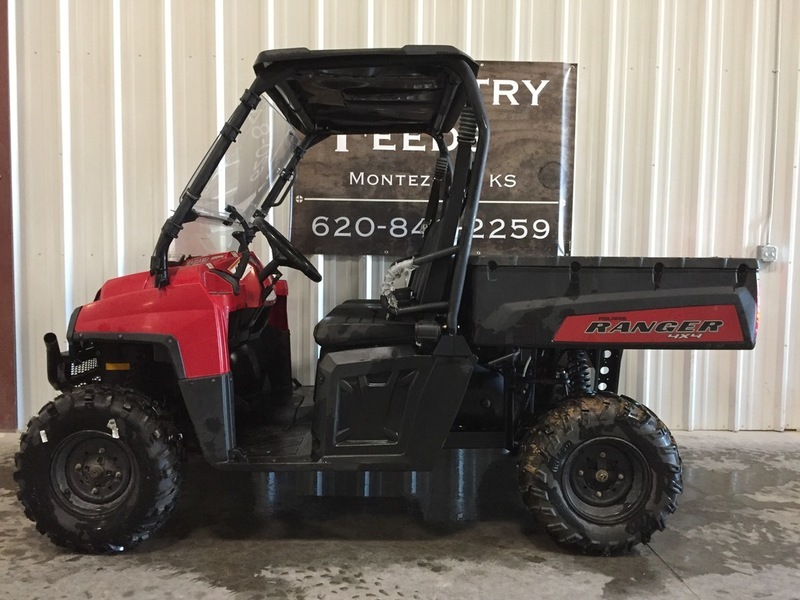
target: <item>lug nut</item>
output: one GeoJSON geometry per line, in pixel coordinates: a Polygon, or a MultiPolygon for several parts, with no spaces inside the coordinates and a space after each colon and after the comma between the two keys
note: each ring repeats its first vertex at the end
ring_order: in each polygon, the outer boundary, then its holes
{"type": "Polygon", "coordinates": [[[605,452],[601,452],[600,455],[601,458],[605,458],[606,457],[606,453],[605,452]]]}
{"type": "Polygon", "coordinates": [[[80,471],[82,467],[81,463],[76,463],[75,467],[74,468],[75,471],[80,471]]]}
{"type": "Polygon", "coordinates": [[[596,495],[598,498],[602,497],[602,492],[598,491],[597,490],[596,495]]]}
{"type": "Polygon", "coordinates": [[[115,473],[114,477],[119,480],[120,479],[122,478],[122,473],[118,471],[118,472],[115,473]]]}
{"type": "Polygon", "coordinates": [[[101,447],[100,449],[99,447],[98,453],[101,454],[105,453],[105,448],[101,447]]]}
{"type": "Polygon", "coordinates": [[[99,489],[97,487],[93,487],[95,488],[92,488],[91,492],[93,495],[97,495],[99,493],[99,489]]]}
{"type": "Polygon", "coordinates": [[[584,471],[582,470],[578,470],[578,474],[579,476],[583,476],[584,475],[584,471]]]}
{"type": "Polygon", "coordinates": [[[624,479],[624,475],[622,473],[618,474],[618,480],[622,480],[624,479]]]}

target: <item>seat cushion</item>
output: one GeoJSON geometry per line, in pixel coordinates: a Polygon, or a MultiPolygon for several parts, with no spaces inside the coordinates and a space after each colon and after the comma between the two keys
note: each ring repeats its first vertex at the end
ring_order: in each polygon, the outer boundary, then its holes
{"type": "Polygon", "coordinates": [[[324,349],[337,349],[414,343],[416,321],[412,319],[387,318],[387,312],[379,300],[349,300],[330,311],[315,327],[314,336],[317,343],[324,349]]]}

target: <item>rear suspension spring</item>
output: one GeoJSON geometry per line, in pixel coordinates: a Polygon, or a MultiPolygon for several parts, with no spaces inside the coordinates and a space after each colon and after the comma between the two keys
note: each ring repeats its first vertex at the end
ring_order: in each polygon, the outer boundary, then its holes
{"type": "Polygon", "coordinates": [[[584,350],[568,350],[568,363],[567,370],[569,390],[570,395],[579,394],[594,395],[596,392],[593,382],[592,364],[587,352],[584,350]]]}

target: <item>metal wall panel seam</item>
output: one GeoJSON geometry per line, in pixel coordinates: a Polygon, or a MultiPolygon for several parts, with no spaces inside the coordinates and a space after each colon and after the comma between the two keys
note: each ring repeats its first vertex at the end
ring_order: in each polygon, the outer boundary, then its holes
{"type": "MultiPolygon", "coordinates": [[[[637,204],[628,192],[628,186],[635,181],[640,153],[626,153],[628,146],[627,142],[640,108],[628,112],[629,100],[636,93],[635,85],[631,83],[631,57],[629,51],[632,33],[631,22],[634,18],[632,2],[626,0],[623,15],[623,34],[620,39],[619,63],[617,68],[621,75],[621,93],[619,97],[620,105],[618,111],[619,126],[618,131],[619,141],[616,179],[618,188],[617,197],[609,200],[616,201],[618,208],[615,236],[616,241],[614,255],[626,255],[630,253],[629,247],[637,242],[635,238],[637,227],[627,231],[623,226],[624,220],[629,220],[638,224],[636,208],[637,204]]],[[[634,140],[638,132],[633,131],[634,140]]]]}
{"type": "MultiPolygon", "coordinates": [[[[703,79],[700,156],[700,170],[698,180],[698,194],[701,200],[701,206],[705,209],[705,202],[711,193],[707,191],[710,181],[716,174],[711,171],[709,163],[712,160],[708,157],[714,154],[715,140],[711,139],[713,130],[710,124],[714,114],[711,107],[713,103],[712,70],[715,65],[713,50],[715,16],[714,11],[714,3],[710,0],[705,5],[705,20],[703,34],[704,43],[703,70],[707,77],[703,79]]],[[[689,399],[689,419],[688,428],[691,432],[697,428],[699,415],[702,409],[700,398],[705,396],[702,389],[707,379],[707,371],[701,354],[697,351],[691,351],[689,364],[691,385],[689,399]]],[[[695,255],[703,255],[708,245],[706,235],[707,211],[703,210],[695,225],[696,238],[695,245],[695,255]]]]}
{"type": "MultiPolygon", "coordinates": [[[[656,46],[656,64],[655,103],[653,115],[653,123],[654,133],[652,141],[653,150],[649,200],[653,208],[649,213],[648,224],[648,255],[655,256],[660,254],[659,248],[663,246],[660,234],[664,227],[656,227],[661,215],[668,214],[668,207],[662,206],[669,201],[669,177],[663,177],[664,170],[669,171],[669,166],[662,165],[663,156],[670,157],[669,150],[662,155],[661,149],[665,130],[669,131],[669,127],[663,127],[664,119],[672,116],[665,108],[665,103],[671,107],[672,97],[664,98],[664,80],[670,72],[665,68],[667,29],[671,22],[666,16],[666,2],[660,1],[658,7],[656,46]],[[662,193],[662,185],[668,188],[662,193]]],[[[656,390],[662,389],[661,371],[663,366],[662,353],[647,350],[642,353],[643,385],[642,401],[654,408],[658,414],[662,412],[660,399],[654,403],[653,399],[659,396],[656,390]]]]}
{"type": "Polygon", "coordinates": [[[415,43],[422,44],[424,37],[424,25],[425,21],[424,19],[423,4],[424,0],[416,0],[415,7],[415,43]]]}
{"type": "MultiPolygon", "coordinates": [[[[746,176],[744,205],[743,209],[746,215],[757,214],[756,208],[759,203],[760,196],[761,168],[764,160],[759,160],[759,144],[752,143],[760,131],[757,124],[758,106],[757,96],[759,92],[759,87],[756,83],[758,79],[759,64],[761,16],[760,3],[753,4],[752,19],[752,34],[749,103],[747,119],[748,139],[745,167],[746,176]]],[[[734,411],[733,431],[738,431],[742,429],[744,407],[753,387],[754,380],[753,376],[755,366],[752,357],[745,357],[740,353],[737,359],[738,370],[737,379],[738,383],[734,411]],[[749,369],[745,368],[749,363],[749,369]]],[[[749,234],[748,219],[743,219],[742,239],[749,241],[749,234]]]]}
{"type": "Polygon", "coordinates": [[[177,196],[175,170],[175,146],[174,97],[174,60],[173,43],[172,0],[164,0],[163,10],[164,14],[164,87],[165,141],[166,177],[165,212],[168,216],[177,205],[177,196]]]}
{"type": "MultiPolygon", "coordinates": [[[[770,264],[761,264],[762,323],[768,323],[768,327],[762,327],[759,350],[754,358],[760,369],[760,385],[755,391],[759,398],[760,403],[748,402],[742,410],[746,415],[747,427],[751,429],[780,429],[781,379],[782,369],[778,366],[783,363],[785,332],[780,320],[789,309],[786,292],[788,265],[781,260],[770,264]]],[[[769,156],[772,143],[771,110],[773,103],[770,93],[772,89],[771,81],[774,64],[772,37],[774,33],[775,3],[771,2],[764,13],[760,31],[763,38],[760,69],[761,76],[756,84],[764,90],[760,104],[765,107],[760,123],[761,131],[759,142],[761,153],[761,185],[759,189],[760,201],[756,221],[760,228],[763,223],[769,186],[769,156]]],[[[790,207],[782,203],[780,207],[781,218],[777,235],[783,239],[788,229],[786,221],[790,207]]],[[[757,243],[761,241],[762,229],[753,240],[757,243]]]]}
{"type": "Polygon", "coordinates": [[[764,239],[765,244],[771,243],[773,217],[774,213],[775,187],[777,175],[776,170],[776,158],[778,139],[778,107],[780,91],[781,51],[781,28],[782,0],[777,0],[775,27],[774,63],[772,72],[773,86],[772,125],[771,131],[772,135],[772,142],[770,150],[769,165],[770,177],[768,183],[767,199],[768,203],[764,239]]]}
{"type": "MultiPolygon", "coordinates": [[[[576,113],[574,169],[575,175],[573,179],[573,214],[572,218],[573,242],[573,253],[579,250],[577,244],[580,221],[575,215],[579,205],[579,200],[582,196],[582,190],[586,185],[582,183],[585,179],[582,172],[583,159],[580,149],[582,137],[576,124],[581,120],[582,108],[585,104],[582,100],[586,89],[586,81],[583,74],[585,68],[580,59],[583,47],[583,39],[581,35],[583,13],[578,3],[568,24],[574,31],[572,46],[569,59],[577,63],[576,75],[577,79],[576,100],[576,113]]],[[[530,58],[526,53],[525,58],[530,58]]]]}
{"type": "Polygon", "coordinates": [[[23,376],[23,339],[21,317],[22,284],[20,274],[22,270],[22,257],[20,239],[20,188],[19,147],[19,103],[17,33],[17,0],[8,0],[7,28],[9,83],[9,109],[11,176],[11,196],[12,238],[14,274],[13,281],[15,304],[14,324],[16,333],[15,342],[16,412],[17,428],[23,428],[26,419],[25,384],[23,376]]]}
{"type": "Polygon", "coordinates": [[[316,5],[316,48],[321,49],[325,48],[325,20],[324,15],[325,11],[324,6],[324,0],[317,0],[316,5]]]}
{"type": "MultiPolygon", "coordinates": [[[[796,69],[793,74],[796,79],[793,110],[781,114],[794,115],[793,148],[789,184],[791,191],[789,200],[790,212],[787,257],[787,298],[782,330],[784,335],[784,350],[781,368],[781,387],[779,417],[781,429],[800,429],[800,399],[793,397],[792,385],[796,380],[794,370],[798,364],[791,347],[797,352],[798,343],[793,335],[794,315],[800,308],[800,294],[796,294],[800,280],[796,278],[793,266],[798,249],[797,239],[800,234],[800,119],[796,118],[800,111],[800,61],[795,51],[796,69]],[[789,402],[794,399],[798,421],[792,421],[790,416],[789,402]]],[[[800,27],[800,10],[795,9],[795,21],[800,27]]],[[[797,46],[797,37],[793,39],[797,46]]]]}
{"type": "Polygon", "coordinates": [[[708,203],[709,215],[709,245],[706,249],[706,254],[740,255],[742,251],[742,240],[735,232],[741,231],[745,220],[742,211],[742,200],[746,190],[745,186],[746,176],[741,166],[746,160],[747,135],[746,118],[741,118],[748,113],[748,95],[746,91],[753,83],[749,76],[748,65],[752,56],[753,41],[747,17],[749,5],[738,9],[734,6],[722,4],[719,19],[721,30],[717,36],[718,44],[718,60],[719,88],[715,99],[716,127],[718,131],[714,153],[714,168],[715,172],[713,194],[708,203]]]}
{"type": "MultiPolygon", "coordinates": [[[[788,238],[778,234],[778,238],[784,238],[788,246],[786,256],[778,259],[785,260],[786,286],[785,305],[781,315],[783,326],[780,330],[782,357],[777,388],[778,396],[778,405],[775,417],[776,428],[782,430],[786,425],[789,401],[791,396],[789,383],[792,377],[792,365],[788,360],[790,352],[792,319],[794,296],[794,283],[795,279],[791,259],[796,233],[796,221],[797,207],[796,203],[788,203],[788,238]]],[[[776,41],[772,74],[774,81],[773,125],[771,132],[773,137],[770,152],[770,177],[769,181],[766,232],[766,243],[772,243],[774,211],[779,182],[778,159],[778,147],[788,127],[782,122],[784,115],[791,114],[795,116],[795,132],[797,128],[796,113],[786,113],[779,110],[782,93],[781,79],[783,78],[781,41],[782,37],[782,1],[778,0],[776,11],[775,31],[776,41]]],[[[785,182],[791,190],[792,180],[789,176],[785,182]]],[[[789,164],[781,159],[780,164],[789,164]]]]}
{"type": "MultiPolygon", "coordinates": [[[[784,352],[784,362],[782,371],[782,396],[785,400],[782,408],[783,416],[783,426],[787,429],[800,429],[800,402],[796,396],[797,383],[794,370],[797,364],[798,342],[790,343],[798,338],[792,335],[792,330],[797,320],[793,317],[800,309],[800,294],[797,294],[800,280],[794,276],[793,264],[798,255],[798,249],[797,238],[800,232],[800,120],[795,120],[795,150],[794,154],[791,201],[791,233],[789,241],[789,283],[788,287],[791,310],[787,312],[787,322],[784,324],[789,342],[786,346],[784,352]],[[790,412],[789,403],[793,400],[794,412],[790,412]]],[[[800,79],[798,77],[796,101],[794,114],[800,114],[800,79]]]]}
{"type": "Polygon", "coordinates": [[[711,120],[712,120],[712,81],[714,77],[713,69],[715,65],[712,54],[715,15],[713,10],[714,2],[710,0],[706,3],[705,10],[703,60],[703,72],[704,72],[701,108],[700,167],[697,192],[703,209],[702,214],[695,224],[696,241],[694,251],[696,255],[702,255],[706,250],[707,245],[705,221],[707,214],[705,210],[705,201],[710,195],[708,190],[713,174],[709,167],[709,157],[713,152],[711,120]]]}
{"type": "MultiPolygon", "coordinates": [[[[577,36],[573,36],[573,30],[577,22],[579,25],[579,10],[575,8],[572,0],[564,0],[561,6],[562,9],[560,51],[560,56],[554,57],[556,61],[571,63],[577,63],[577,55],[579,54],[577,46],[578,42],[577,36]]],[[[575,78],[579,75],[576,67],[575,74],[575,78]]]]}
{"type": "Polygon", "coordinates": [[[63,262],[65,284],[64,288],[65,314],[65,321],[69,320],[73,305],[73,270],[74,266],[72,189],[72,151],[71,118],[70,42],[69,29],[70,25],[69,12],[69,0],[59,0],[58,9],[59,35],[59,85],[61,89],[60,102],[62,190],[63,262]]]}
{"type": "MultiPolygon", "coordinates": [[[[703,11],[703,20],[691,31],[697,38],[697,46],[703,54],[702,64],[707,68],[699,73],[703,84],[699,86],[699,96],[700,112],[696,124],[701,133],[699,144],[694,142],[690,148],[699,152],[699,164],[696,168],[691,170],[692,180],[687,183],[686,187],[693,191],[695,196],[700,195],[699,207],[693,213],[695,229],[694,246],[692,250],[696,256],[703,242],[697,237],[697,229],[701,222],[703,215],[702,211],[703,187],[707,176],[704,169],[709,134],[706,128],[708,121],[708,84],[706,79],[702,78],[702,73],[707,71],[710,66],[710,41],[704,42],[709,39],[710,24],[713,20],[713,6],[708,2],[703,11]]],[[[684,355],[683,369],[687,376],[683,405],[686,427],[691,431],[697,428],[697,413],[700,382],[698,363],[698,351],[690,351],[684,355]]],[[[692,137],[693,132],[687,132],[692,137]]],[[[687,76],[692,77],[691,71],[687,76]]]]}
{"type": "Polygon", "coordinates": [[[366,12],[365,16],[366,26],[366,48],[374,48],[375,42],[375,0],[366,0],[366,12]]]}
{"type": "MultiPolygon", "coordinates": [[[[667,122],[665,128],[664,155],[667,164],[661,165],[659,172],[663,172],[664,188],[657,191],[664,200],[658,213],[662,220],[658,253],[674,253],[671,231],[674,227],[675,215],[682,211],[682,202],[673,202],[675,194],[680,194],[680,184],[673,185],[673,181],[683,172],[683,162],[675,159],[676,153],[680,154],[681,146],[687,142],[685,119],[680,117],[680,107],[688,86],[680,86],[679,73],[691,83],[691,69],[683,69],[681,56],[678,51],[680,34],[687,32],[680,24],[679,17],[684,14],[676,3],[661,2],[664,9],[664,20],[669,26],[664,35],[664,53],[659,61],[662,72],[669,72],[668,86],[669,90],[664,114],[657,116],[667,122]],[[671,9],[667,17],[667,6],[671,9]]],[[[664,398],[680,397],[688,398],[688,383],[684,377],[677,378],[672,374],[685,372],[689,358],[686,352],[655,352],[658,361],[651,366],[655,371],[644,374],[654,385],[648,392],[646,399],[668,421],[683,428],[687,428],[689,410],[685,402],[681,401],[672,406],[664,398]],[[676,386],[680,386],[682,394],[672,393],[676,386]]],[[[682,50],[691,46],[684,43],[682,50]]]]}
{"type": "Polygon", "coordinates": [[[465,0],[464,11],[464,45],[463,50],[467,55],[472,55],[472,51],[473,45],[472,41],[473,33],[472,27],[474,6],[473,0],[465,0]]]}
{"type": "Polygon", "coordinates": [[[274,49],[275,45],[275,0],[267,0],[266,5],[267,10],[266,37],[267,49],[274,49]]]}
{"type": "Polygon", "coordinates": [[[616,113],[617,97],[619,86],[618,68],[619,8],[617,0],[611,0],[611,14],[607,19],[610,30],[608,37],[608,58],[606,64],[606,70],[607,74],[605,94],[606,99],[604,120],[605,124],[605,133],[602,201],[601,230],[600,248],[602,253],[606,255],[615,255],[618,249],[616,244],[612,245],[612,241],[616,236],[619,224],[617,211],[613,210],[611,204],[614,199],[619,199],[616,181],[614,164],[618,155],[618,147],[616,121],[622,117],[616,113]]]}
{"type": "Polygon", "coordinates": [[[675,50],[678,46],[679,29],[678,20],[679,9],[675,4],[659,2],[661,26],[657,35],[660,39],[656,55],[657,68],[660,72],[661,91],[659,95],[656,113],[658,121],[663,122],[653,140],[655,149],[653,161],[655,165],[654,179],[651,183],[658,196],[662,212],[661,218],[654,214],[651,218],[652,230],[648,233],[652,240],[651,249],[656,253],[666,252],[669,238],[668,232],[675,220],[672,213],[680,206],[673,202],[673,176],[680,167],[680,163],[674,160],[676,146],[680,144],[681,138],[676,110],[681,98],[676,94],[676,81],[681,70],[681,57],[675,50]]]}
{"type": "MultiPolygon", "coordinates": [[[[215,54],[214,58],[215,84],[215,111],[217,127],[221,127],[226,120],[225,99],[226,95],[225,78],[225,51],[224,47],[225,39],[225,28],[223,6],[223,0],[214,0],[214,44],[215,54]]],[[[227,157],[223,156],[217,168],[218,186],[218,207],[222,212],[227,204],[226,191],[226,171],[227,157]]]]}
{"type": "Polygon", "coordinates": [[[639,201],[653,176],[648,157],[652,149],[650,137],[653,125],[648,116],[652,113],[652,83],[654,76],[652,69],[655,36],[646,34],[652,32],[652,9],[640,3],[627,1],[625,5],[621,60],[619,67],[623,82],[620,109],[620,142],[618,176],[620,192],[618,196],[619,214],[617,235],[618,243],[617,255],[629,255],[634,252],[640,253],[645,245],[642,233],[646,230],[646,217],[650,209],[647,203],[639,201]],[[625,222],[636,223],[634,228],[623,228],[625,222]]]}
{"type": "MultiPolygon", "coordinates": [[[[698,221],[703,233],[697,237],[702,243],[697,256],[705,256],[713,254],[716,246],[717,228],[716,208],[721,175],[720,162],[720,155],[722,128],[723,64],[726,16],[724,3],[719,3],[719,17],[709,21],[706,35],[709,60],[713,67],[713,87],[709,88],[708,104],[703,104],[706,111],[703,118],[712,125],[708,133],[712,134],[708,156],[709,166],[707,173],[710,187],[703,201],[704,205],[703,218],[698,221]]],[[[720,365],[719,357],[710,355],[707,351],[696,351],[695,356],[695,371],[699,385],[696,389],[699,396],[695,396],[696,404],[699,415],[699,428],[722,429],[727,427],[719,419],[716,409],[717,404],[705,401],[714,390],[719,391],[721,387],[716,385],[711,372],[711,364],[720,365]]]]}
{"type": "Polygon", "coordinates": [[[603,244],[606,214],[605,207],[606,188],[609,184],[606,169],[605,141],[608,133],[605,110],[609,101],[606,89],[616,87],[613,72],[608,70],[609,36],[593,35],[597,30],[591,17],[598,16],[604,24],[606,20],[606,10],[602,4],[598,3],[585,10],[588,14],[586,19],[582,19],[582,35],[586,41],[578,60],[584,64],[580,72],[585,82],[580,93],[591,100],[579,102],[576,118],[576,172],[580,173],[577,167],[582,156],[585,170],[579,177],[587,181],[583,197],[579,193],[574,199],[573,220],[578,216],[583,223],[583,232],[578,231],[578,241],[585,243],[582,249],[578,243],[573,247],[576,254],[593,254],[604,250],[603,244]],[[580,142],[581,132],[586,129],[586,142],[580,142]],[[580,123],[586,124],[583,128],[580,123]]]}
{"type": "Polygon", "coordinates": [[[513,0],[512,8],[515,27],[513,27],[511,35],[512,37],[512,60],[519,61],[520,59],[521,33],[521,0],[513,0]]]}
{"type": "Polygon", "coordinates": [[[124,191],[124,169],[122,97],[122,64],[121,13],[120,0],[114,0],[112,4],[112,53],[113,69],[114,153],[114,196],[115,224],[114,234],[116,239],[116,256],[117,276],[124,275],[125,253],[124,191]]]}

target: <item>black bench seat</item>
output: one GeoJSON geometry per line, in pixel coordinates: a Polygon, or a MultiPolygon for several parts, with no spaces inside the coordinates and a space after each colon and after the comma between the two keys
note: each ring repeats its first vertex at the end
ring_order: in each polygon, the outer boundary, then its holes
{"type": "Polygon", "coordinates": [[[416,321],[413,317],[399,318],[387,318],[387,312],[379,300],[348,300],[332,309],[315,327],[314,336],[317,343],[325,350],[353,348],[360,347],[411,344],[415,343],[415,331],[416,321]]]}

